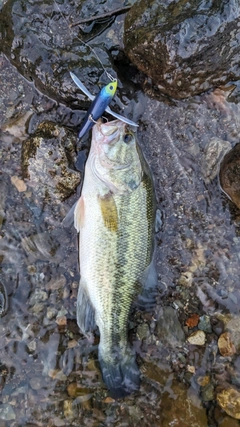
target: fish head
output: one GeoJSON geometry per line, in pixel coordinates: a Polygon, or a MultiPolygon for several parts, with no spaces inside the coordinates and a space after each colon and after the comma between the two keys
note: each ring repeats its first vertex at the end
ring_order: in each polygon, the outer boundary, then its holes
{"type": "Polygon", "coordinates": [[[103,123],[99,121],[97,123],[93,128],[91,151],[91,167],[92,171],[101,181],[105,183],[112,192],[117,192],[132,191],[139,186],[142,178],[142,170],[141,163],[138,152],[135,134],[129,127],[127,124],[119,120],[114,120],[114,121],[103,123]]]}

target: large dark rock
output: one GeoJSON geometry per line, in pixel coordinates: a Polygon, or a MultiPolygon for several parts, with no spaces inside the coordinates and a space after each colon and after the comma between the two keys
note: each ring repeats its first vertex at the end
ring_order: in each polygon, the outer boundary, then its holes
{"type": "Polygon", "coordinates": [[[240,36],[240,4],[238,0],[206,1],[191,0],[187,2],[182,0],[175,1],[169,0],[138,0],[129,12],[125,21],[125,32],[124,39],[126,52],[130,59],[138,68],[149,76],[162,92],[178,99],[185,98],[202,92],[212,88],[240,78],[239,56],[240,52],[239,40],[240,36]]]}
{"type": "Polygon", "coordinates": [[[58,101],[74,105],[77,97],[77,106],[86,107],[85,96],[84,98],[78,89],[76,94],[76,87],[70,78],[69,71],[75,72],[92,93],[98,93],[98,84],[105,84],[109,82],[103,68],[91,49],[94,49],[106,69],[113,75],[113,62],[110,51],[113,45],[113,36],[118,41],[117,29],[120,25],[112,26],[112,31],[109,35],[109,26],[114,22],[111,18],[103,22],[86,24],[81,31],[77,25],[70,28],[70,24],[84,18],[88,18],[116,7],[120,7],[122,3],[117,0],[113,3],[108,0],[101,2],[101,7],[92,0],[83,0],[79,2],[52,0],[51,2],[34,0],[9,0],[1,10],[0,21],[0,32],[1,44],[0,48],[21,74],[29,80],[34,82],[37,88],[43,93],[58,101]]]}
{"type": "Polygon", "coordinates": [[[221,185],[223,190],[235,204],[240,209],[240,182],[239,178],[240,166],[240,145],[238,142],[233,149],[226,154],[221,164],[219,176],[221,185]]]}

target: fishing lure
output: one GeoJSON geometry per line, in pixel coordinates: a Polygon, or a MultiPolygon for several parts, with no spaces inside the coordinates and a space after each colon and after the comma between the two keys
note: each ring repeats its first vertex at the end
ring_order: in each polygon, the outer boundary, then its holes
{"type": "Polygon", "coordinates": [[[78,137],[81,138],[90,130],[98,119],[102,116],[105,111],[110,114],[114,117],[130,125],[137,127],[138,125],[132,121],[122,116],[117,114],[111,110],[108,106],[112,99],[116,91],[117,87],[117,80],[115,79],[101,89],[95,98],[73,72],[70,72],[71,77],[80,90],[92,101],[93,101],[83,121],[78,137]]]}

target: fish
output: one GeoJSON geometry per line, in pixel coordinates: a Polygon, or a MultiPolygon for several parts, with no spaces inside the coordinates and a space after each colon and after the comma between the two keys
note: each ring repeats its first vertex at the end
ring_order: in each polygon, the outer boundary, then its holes
{"type": "Polygon", "coordinates": [[[112,99],[116,91],[117,87],[117,79],[115,79],[105,86],[100,90],[96,97],[92,95],[80,80],[74,73],[70,72],[70,75],[74,82],[88,97],[92,101],[93,101],[89,108],[85,117],[84,118],[79,131],[78,138],[81,139],[93,126],[98,119],[102,116],[105,111],[107,112],[116,118],[130,125],[137,127],[138,125],[134,122],[112,111],[108,106],[112,99]]]}
{"type": "Polygon", "coordinates": [[[151,307],[155,302],[157,279],[156,272],[152,258],[154,250],[155,197],[153,181],[145,160],[137,143],[134,132],[130,130],[127,124],[119,120],[103,123],[99,120],[93,127],[90,152],[86,163],[81,195],[74,209],[74,224],[79,234],[80,281],[77,300],[77,322],[81,332],[89,338],[98,326],[100,336],[98,356],[103,379],[112,397],[121,398],[139,389],[140,375],[134,352],[128,341],[128,319],[134,303],[151,307]]]}

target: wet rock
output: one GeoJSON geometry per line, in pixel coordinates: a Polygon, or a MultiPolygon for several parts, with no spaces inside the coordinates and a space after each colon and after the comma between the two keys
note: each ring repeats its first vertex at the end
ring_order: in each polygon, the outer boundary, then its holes
{"type": "Polygon", "coordinates": [[[240,10],[239,2],[232,0],[218,3],[210,2],[204,6],[200,1],[192,0],[187,2],[163,1],[156,0],[149,3],[144,0],[138,0],[129,12],[125,21],[125,30],[124,39],[126,52],[134,64],[142,71],[149,76],[162,92],[176,98],[185,98],[233,80],[239,80],[239,73],[238,60],[240,50],[238,40],[240,32],[238,21],[240,10]]]}
{"type": "Polygon", "coordinates": [[[207,419],[206,412],[197,396],[192,390],[188,390],[184,387],[182,383],[174,381],[170,387],[170,391],[166,391],[162,394],[161,405],[162,416],[161,419],[161,427],[168,427],[172,425],[178,427],[207,427],[208,423],[207,419]]]}
{"type": "Polygon", "coordinates": [[[73,193],[80,182],[80,174],[71,168],[75,160],[75,152],[74,150],[76,138],[71,132],[50,122],[42,122],[39,126],[35,134],[23,142],[22,151],[22,167],[23,175],[30,187],[33,187],[35,193],[39,197],[49,200],[57,198],[63,200],[73,193]]]}
{"type": "MultiPolygon", "coordinates": [[[[112,45],[112,41],[104,30],[111,23],[111,19],[95,25],[92,31],[88,28],[82,27],[83,31],[80,31],[78,26],[70,28],[70,17],[88,17],[112,9],[112,4],[110,0],[103,2],[100,6],[92,0],[86,0],[79,3],[71,3],[66,0],[62,2],[45,2],[39,3],[28,0],[23,4],[21,0],[9,0],[1,11],[0,24],[2,36],[2,48],[9,59],[28,80],[34,80],[36,87],[41,91],[59,101],[75,102],[77,97],[80,104],[84,106],[83,97],[71,80],[69,70],[80,73],[80,78],[88,86],[87,82],[93,85],[97,84],[103,75],[103,70],[98,60],[90,49],[84,43],[95,36],[97,40],[94,46],[105,67],[112,72],[112,59],[108,49],[112,45]]],[[[113,3],[116,8],[122,6],[120,0],[113,3]]],[[[113,28],[117,31],[118,25],[113,28]]],[[[95,94],[98,89],[95,85],[95,94]]],[[[103,78],[107,79],[106,74],[103,78]]]]}
{"type": "Polygon", "coordinates": [[[182,346],[185,341],[185,335],[183,331],[180,323],[178,319],[177,312],[172,307],[168,306],[169,307],[163,307],[161,314],[157,323],[157,335],[161,343],[165,343],[173,347],[178,346],[182,346]]]}
{"type": "Polygon", "coordinates": [[[236,353],[236,349],[233,342],[232,343],[231,334],[227,332],[226,332],[222,334],[221,334],[218,340],[218,346],[220,354],[225,357],[226,356],[231,356],[235,354],[236,353]]]}
{"type": "Polygon", "coordinates": [[[9,404],[0,404],[0,419],[6,421],[14,420],[16,419],[16,415],[14,409],[13,411],[13,407],[9,404]]]}
{"type": "Polygon", "coordinates": [[[220,406],[227,414],[236,419],[240,419],[240,391],[235,388],[231,387],[225,389],[220,392],[217,393],[217,401],[220,406]]]}
{"type": "Polygon", "coordinates": [[[232,147],[230,142],[221,139],[213,136],[210,140],[205,149],[205,157],[203,167],[203,174],[205,182],[208,183],[214,179],[218,174],[220,167],[220,165],[226,153],[230,151],[232,147]]]}
{"type": "Polygon", "coordinates": [[[201,346],[205,344],[206,339],[206,335],[205,335],[204,331],[198,330],[194,332],[187,338],[187,340],[190,344],[195,345],[201,346]]]}
{"type": "Polygon", "coordinates": [[[240,209],[240,182],[239,178],[240,170],[240,144],[236,144],[234,148],[225,155],[221,164],[219,173],[220,183],[223,190],[235,204],[240,209]]]}

